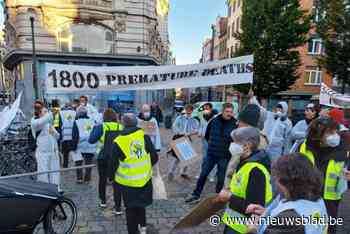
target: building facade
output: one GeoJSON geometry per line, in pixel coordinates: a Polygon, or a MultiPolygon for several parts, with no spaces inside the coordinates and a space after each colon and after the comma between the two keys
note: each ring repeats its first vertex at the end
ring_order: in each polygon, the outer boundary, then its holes
{"type": "Polygon", "coordinates": [[[227,26],[227,48],[229,57],[233,58],[234,57],[236,52],[239,48],[239,41],[235,36],[237,32],[238,34],[241,30],[242,9],[243,2],[241,2],[245,0],[229,0],[226,2],[227,6],[227,17],[228,21],[227,26]]]}
{"type": "MultiPolygon", "coordinates": [[[[33,100],[32,63],[32,42],[30,18],[34,17],[34,37],[38,61],[37,66],[40,83],[44,80],[42,76],[45,62],[50,62],[97,66],[146,65],[158,65],[166,63],[169,59],[169,45],[167,25],[167,17],[159,16],[156,12],[157,0],[139,0],[135,1],[117,0],[101,0],[97,1],[85,0],[57,0],[43,1],[7,0],[2,4],[5,4],[5,41],[8,52],[4,59],[4,64],[6,68],[12,71],[12,79],[16,80],[16,93],[24,91],[25,100],[33,100]]],[[[150,102],[154,95],[149,92],[131,92],[97,93],[91,96],[96,105],[105,106],[108,101],[123,100],[135,104],[150,102]]],[[[28,113],[29,109],[23,111],[28,113]]]]}

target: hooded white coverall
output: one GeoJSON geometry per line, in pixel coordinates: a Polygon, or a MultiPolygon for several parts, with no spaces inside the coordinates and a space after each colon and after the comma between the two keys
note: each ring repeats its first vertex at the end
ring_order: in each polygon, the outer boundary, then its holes
{"type": "Polygon", "coordinates": [[[255,97],[250,100],[251,104],[256,104],[260,107],[261,111],[261,115],[264,120],[264,127],[263,132],[267,137],[269,141],[269,145],[267,146],[266,150],[270,157],[271,161],[273,161],[277,159],[281,156],[289,153],[291,147],[289,137],[292,127],[292,122],[288,118],[288,104],[285,102],[279,102],[278,104],[282,106],[282,116],[277,116],[275,112],[268,111],[260,105],[255,97]]]}
{"type": "MultiPolygon", "coordinates": [[[[31,123],[31,127],[33,136],[35,139],[37,131],[41,131],[36,140],[37,147],[36,150],[35,155],[37,162],[37,171],[39,172],[51,170],[59,170],[60,168],[59,152],[58,148],[57,139],[59,139],[59,133],[54,129],[52,124],[53,120],[53,116],[52,113],[47,113],[46,115],[38,119],[32,118],[31,123]]],[[[39,182],[40,181],[58,185],[58,189],[60,192],[60,173],[52,173],[50,174],[42,174],[37,177],[39,182]]]]}

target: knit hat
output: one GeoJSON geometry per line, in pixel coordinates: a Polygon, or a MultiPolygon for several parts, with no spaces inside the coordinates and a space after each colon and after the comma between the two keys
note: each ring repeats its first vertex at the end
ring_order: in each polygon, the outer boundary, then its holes
{"type": "Polygon", "coordinates": [[[247,124],[253,127],[258,127],[260,116],[260,107],[255,104],[249,104],[239,113],[238,120],[247,124]]]}
{"type": "Polygon", "coordinates": [[[328,112],[329,117],[335,121],[338,125],[341,124],[344,119],[344,112],[341,110],[337,108],[335,108],[328,112]]]}

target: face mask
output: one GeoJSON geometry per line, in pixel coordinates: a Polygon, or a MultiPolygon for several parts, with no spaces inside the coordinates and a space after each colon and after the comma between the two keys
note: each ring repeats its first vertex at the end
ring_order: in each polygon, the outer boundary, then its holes
{"type": "Polygon", "coordinates": [[[240,145],[236,143],[231,143],[229,149],[229,150],[232,156],[233,155],[239,155],[239,156],[243,154],[243,147],[240,145]]]}
{"type": "Polygon", "coordinates": [[[204,115],[208,115],[212,112],[209,110],[204,110],[203,113],[204,115]]]}
{"type": "Polygon", "coordinates": [[[150,112],[147,112],[143,113],[143,114],[145,118],[149,118],[151,115],[151,113],[150,112]]]}
{"type": "Polygon", "coordinates": [[[334,134],[329,136],[326,138],[326,144],[331,147],[337,147],[340,143],[340,136],[338,134],[334,134]]]}

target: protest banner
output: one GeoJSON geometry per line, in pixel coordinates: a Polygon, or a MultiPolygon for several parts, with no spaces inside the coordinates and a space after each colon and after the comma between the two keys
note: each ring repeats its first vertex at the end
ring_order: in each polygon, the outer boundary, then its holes
{"type": "Polygon", "coordinates": [[[322,83],[321,85],[320,96],[319,101],[321,105],[323,105],[338,108],[350,108],[350,96],[341,94],[328,87],[326,84],[322,83]]]}
{"type": "Polygon", "coordinates": [[[172,65],[150,66],[122,66],[118,67],[102,66],[86,66],[50,63],[45,63],[45,85],[47,93],[67,93],[107,91],[146,90],[203,87],[221,85],[230,85],[248,83],[253,83],[253,55],[239,57],[206,63],[187,65],[172,65]]]}

